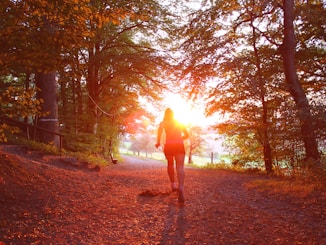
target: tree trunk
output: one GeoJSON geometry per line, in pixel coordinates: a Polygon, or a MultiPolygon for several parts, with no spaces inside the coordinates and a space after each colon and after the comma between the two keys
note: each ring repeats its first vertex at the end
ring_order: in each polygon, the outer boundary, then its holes
{"type": "Polygon", "coordinates": [[[293,23],[294,19],[294,0],[283,0],[284,20],[284,37],[282,46],[281,50],[283,57],[283,63],[286,80],[290,94],[291,94],[296,104],[298,111],[298,117],[301,123],[301,133],[305,148],[307,160],[312,161],[316,164],[318,164],[320,159],[320,155],[318,151],[318,146],[315,134],[313,121],[310,110],[310,106],[307,99],[306,95],[298,78],[296,69],[295,64],[295,45],[296,47],[295,38],[294,27],[293,23]]]}
{"type": "Polygon", "coordinates": [[[188,164],[192,164],[193,163],[192,156],[192,152],[190,149],[188,157],[188,164]]]}
{"type": "MultiPolygon", "coordinates": [[[[25,84],[25,89],[26,91],[29,90],[30,86],[30,74],[28,73],[26,73],[25,84]]],[[[29,141],[30,138],[30,134],[29,127],[27,127],[26,130],[26,136],[29,141]]],[[[26,116],[24,117],[24,121],[27,125],[28,124],[28,120],[29,120],[28,116],[26,116]]]]}
{"type": "MultiPolygon", "coordinates": [[[[60,79],[60,87],[61,105],[63,105],[59,108],[61,108],[60,115],[62,115],[67,118],[64,118],[65,124],[65,129],[69,131],[71,127],[71,123],[68,123],[69,120],[67,120],[70,112],[68,108],[68,98],[66,84],[67,84],[66,79],[60,79]]],[[[62,117],[61,119],[63,119],[62,117]]]]}
{"type": "Polygon", "coordinates": [[[90,48],[89,51],[89,61],[88,70],[87,85],[89,96],[88,106],[90,113],[90,115],[93,115],[93,119],[92,117],[89,122],[90,123],[89,128],[89,129],[93,129],[91,133],[95,134],[97,133],[98,121],[98,115],[97,108],[95,102],[96,96],[97,98],[98,84],[98,67],[97,62],[95,58],[99,48],[98,45],[94,45],[96,46],[90,48]]]}
{"type": "MultiPolygon", "coordinates": [[[[56,133],[59,133],[58,115],[58,111],[57,94],[56,87],[55,72],[51,72],[46,74],[42,73],[36,73],[36,85],[39,90],[37,94],[38,99],[42,99],[44,101],[41,105],[41,110],[43,115],[38,119],[38,126],[56,133]]],[[[39,135],[38,133],[39,138],[42,143],[51,144],[58,147],[60,143],[59,136],[42,131],[39,130],[39,135]]]]}
{"type": "Polygon", "coordinates": [[[272,154],[268,133],[268,132],[267,112],[268,112],[267,104],[264,97],[262,102],[263,106],[263,148],[264,160],[266,172],[269,174],[273,173],[273,169],[272,154]]]}
{"type": "Polygon", "coordinates": [[[263,149],[263,154],[266,172],[269,174],[273,173],[273,168],[272,155],[269,137],[268,132],[269,129],[268,124],[268,104],[266,100],[266,95],[265,82],[263,78],[262,71],[262,65],[257,46],[256,30],[254,26],[254,19],[252,16],[251,21],[251,23],[253,39],[253,45],[255,56],[255,64],[257,71],[257,76],[259,87],[260,96],[262,107],[262,117],[263,131],[262,135],[263,149]]]}
{"type": "Polygon", "coordinates": [[[84,112],[84,107],[85,107],[84,103],[82,90],[81,85],[81,79],[79,76],[78,79],[75,81],[74,82],[76,85],[76,98],[74,108],[75,122],[75,132],[76,134],[81,130],[79,125],[78,120],[80,120],[81,116],[84,112]]]}

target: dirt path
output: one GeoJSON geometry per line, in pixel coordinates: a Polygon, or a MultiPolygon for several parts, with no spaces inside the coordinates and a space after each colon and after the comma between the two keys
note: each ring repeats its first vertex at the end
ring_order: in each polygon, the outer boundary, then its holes
{"type": "Polygon", "coordinates": [[[258,178],[264,179],[268,177],[217,170],[186,169],[186,206],[178,206],[176,194],[170,192],[165,166],[162,162],[140,160],[130,157],[125,157],[124,162],[113,165],[100,171],[88,167],[74,166],[63,159],[52,159],[48,157],[27,155],[20,152],[14,155],[0,150],[0,240],[5,244],[131,244],[326,244],[325,203],[318,199],[305,199],[279,195],[268,196],[263,192],[247,188],[246,184],[258,178]]]}

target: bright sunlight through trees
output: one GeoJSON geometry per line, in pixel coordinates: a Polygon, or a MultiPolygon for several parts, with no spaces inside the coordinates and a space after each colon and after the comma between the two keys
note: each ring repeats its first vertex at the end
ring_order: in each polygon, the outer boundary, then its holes
{"type": "Polygon", "coordinates": [[[163,104],[164,104],[166,108],[171,108],[174,112],[175,118],[180,122],[186,125],[192,125],[205,126],[209,124],[209,119],[205,117],[205,113],[203,105],[201,105],[197,102],[195,105],[194,102],[190,101],[183,97],[179,94],[168,93],[165,98],[163,104]]]}

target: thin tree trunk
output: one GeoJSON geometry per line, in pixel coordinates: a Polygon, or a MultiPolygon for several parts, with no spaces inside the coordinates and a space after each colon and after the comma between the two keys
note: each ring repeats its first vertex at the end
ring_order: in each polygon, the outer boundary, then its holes
{"type": "Polygon", "coordinates": [[[84,107],[85,107],[84,103],[82,90],[81,83],[81,79],[80,77],[75,81],[76,83],[76,95],[77,97],[76,101],[77,105],[76,106],[75,123],[75,133],[78,133],[80,130],[80,126],[77,120],[80,120],[80,114],[81,116],[84,112],[84,107]]]}
{"type": "Polygon", "coordinates": [[[77,97],[76,92],[76,84],[77,80],[75,79],[73,79],[71,87],[72,91],[72,98],[73,114],[73,123],[72,125],[73,131],[76,135],[77,133],[77,112],[76,95],[77,97]]]}
{"type": "MultiPolygon", "coordinates": [[[[25,84],[25,90],[27,91],[30,87],[30,74],[28,73],[26,73],[25,84]]],[[[30,138],[30,134],[29,127],[27,127],[26,130],[26,136],[29,141],[30,138]]],[[[25,116],[24,119],[24,121],[27,125],[28,123],[28,116],[25,116]]]]}
{"type": "Polygon", "coordinates": [[[318,146],[315,134],[313,121],[310,110],[310,106],[307,99],[306,95],[298,78],[296,69],[295,64],[295,45],[296,47],[295,38],[294,27],[293,23],[294,19],[294,0],[283,0],[284,20],[284,37],[282,46],[281,50],[283,57],[283,63],[286,80],[290,94],[291,94],[296,104],[298,111],[298,117],[301,123],[301,131],[302,137],[304,144],[306,153],[306,157],[309,161],[313,161],[315,164],[318,164],[320,159],[320,155],[318,151],[318,146]]]}
{"type": "Polygon", "coordinates": [[[266,172],[269,174],[273,172],[272,155],[268,132],[269,128],[268,127],[268,104],[266,100],[266,94],[265,83],[263,79],[262,70],[262,66],[260,58],[258,49],[256,43],[256,31],[253,23],[254,19],[255,18],[251,18],[251,24],[253,39],[253,45],[255,56],[255,64],[257,71],[257,76],[259,87],[260,97],[262,105],[262,113],[263,135],[262,139],[263,143],[263,153],[266,172]]]}
{"type": "MultiPolygon", "coordinates": [[[[60,82],[60,86],[61,104],[62,104],[60,114],[64,116],[67,116],[69,112],[67,107],[68,103],[67,92],[66,85],[66,81],[65,79],[61,79],[60,82]]],[[[68,121],[66,117],[65,122],[65,127],[69,132],[71,125],[71,124],[66,122],[68,121]]]]}
{"type": "Polygon", "coordinates": [[[188,158],[188,164],[192,164],[193,162],[192,158],[192,154],[191,145],[190,148],[188,158]]]}
{"type": "MultiPolygon", "coordinates": [[[[60,132],[59,131],[58,116],[58,108],[56,87],[55,72],[50,72],[46,74],[42,73],[36,73],[36,85],[38,89],[37,95],[38,99],[42,99],[43,101],[41,110],[44,115],[38,118],[38,126],[56,133],[60,132]]],[[[39,138],[41,142],[48,144],[52,144],[58,147],[60,143],[59,136],[42,131],[39,131],[39,138]]]]}
{"type": "Polygon", "coordinates": [[[97,133],[97,128],[98,124],[97,119],[98,121],[98,114],[96,104],[94,103],[97,96],[98,86],[98,68],[96,60],[95,62],[95,57],[99,47],[96,44],[95,46],[89,49],[89,58],[88,73],[87,84],[89,96],[89,103],[88,101],[89,110],[91,114],[89,115],[93,115],[93,118],[88,122],[90,123],[89,128],[92,129],[92,133],[95,134],[97,133]]]}

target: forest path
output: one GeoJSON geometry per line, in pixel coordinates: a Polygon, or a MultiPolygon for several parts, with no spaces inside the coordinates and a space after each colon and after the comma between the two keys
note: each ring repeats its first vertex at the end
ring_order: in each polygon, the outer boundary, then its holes
{"type": "Polygon", "coordinates": [[[269,194],[250,187],[251,182],[269,180],[269,176],[218,170],[209,170],[186,167],[186,175],[185,190],[186,202],[184,206],[178,205],[176,193],[171,193],[165,163],[149,160],[143,160],[128,156],[124,157],[124,161],[100,170],[78,165],[71,159],[58,158],[27,153],[23,150],[4,149],[0,147],[0,243],[9,244],[141,244],[326,244],[326,209],[325,194],[301,197],[297,195],[269,194]]]}

